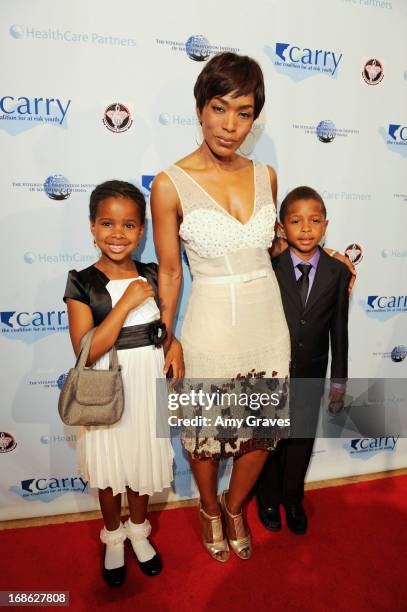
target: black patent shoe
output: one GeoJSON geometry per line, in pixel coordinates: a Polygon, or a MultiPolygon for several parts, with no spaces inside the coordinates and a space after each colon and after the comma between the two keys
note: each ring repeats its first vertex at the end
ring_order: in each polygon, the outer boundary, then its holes
{"type": "Polygon", "coordinates": [[[118,568],[110,569],[106,569],[103,565],[102,575],[104,580],[109,587],[119,587],[125,582],[126,576],[126,566],[124,565],[118,568]]]}
{"type": "Polygon", "coordinates": [[[284,504],[286,513],[286,517],[287,525],[292,532],[297,535],[301,535],[305,534],[307,530],[308,520],[305,512],[301,504],[284,504]]]}
{"type": "Polygon", "coordinates": [[[157,575],[161,572],[162,568],[162,563],[160,558],[157,552],[153,558],[145,562],[141,562],[137,560],[141,570],[145,575],[149,576],[153,576],[157,575]]]}
{"type": "Polygon", "coordinates": [[[281,518],[279,506],[275,507],[270,506],[268,507],[263,507],[258,504],[258,512],[259,518],[263,526],[267,529],[273,532],[277,532],[281,530],[281,518]]]}

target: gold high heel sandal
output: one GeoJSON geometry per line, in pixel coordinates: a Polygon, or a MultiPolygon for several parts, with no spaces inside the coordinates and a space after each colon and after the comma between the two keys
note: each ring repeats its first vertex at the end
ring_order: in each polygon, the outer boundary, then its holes
{"type": "Polygon", "coordinates": [[[216,560],[223,563],[229,559],[229,548],[227,540],[224,536],[223,532],[222,519],[221,515],[213,517],[208,515],[202,508],[201,503],[199,503],[199,514],[201,529],[202,541],[204,546],[211,556],[216,560]]]}
{"type": "Polygon", "coordinates": [[[226,503],[226,497],[227,491],[224,490],[220,498],[220,504],[225,518],[226,526],[226,532],[229,544],[232,549],[238,557],[244,560],[250,559],[252,552],[252,548],[250,532],[247,526],[245,525],[242,512],[237,515],[232,515],[227,508],[226,503]]]}

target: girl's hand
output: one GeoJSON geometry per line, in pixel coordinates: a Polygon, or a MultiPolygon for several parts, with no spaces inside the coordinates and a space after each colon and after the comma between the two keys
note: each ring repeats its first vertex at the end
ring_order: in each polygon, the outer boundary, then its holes
{"type": "Polygon", "coordinates": [[[181,343],[173,336],[169,345],[168,349],[166,351],[164,367],[163,371],[166,376],[169,371],[172,367],[172,385],[178,381],[182,380],[185,374],[185,369],[183,355],[183,351],[181,343]]]}
{"type": "Polygon", "coordinates": [[[136,308],[150,298],[154,298],[154,291],[152,287],[146,281],[137,279],[133,281],[129,284],[120,300],[121,303],[126,305],[129,310],[136,308]]]}
{"type": "Polygon", "coordinates": [[[334,257],[343,263],[347,266],[352,275],[349,282],[348,291],[349,295],[350,295],[353,287],[356,280],[356,270],[354,265],[349,258],[335,250],[331,249],[325,248],[326,253],[334,257]]]}

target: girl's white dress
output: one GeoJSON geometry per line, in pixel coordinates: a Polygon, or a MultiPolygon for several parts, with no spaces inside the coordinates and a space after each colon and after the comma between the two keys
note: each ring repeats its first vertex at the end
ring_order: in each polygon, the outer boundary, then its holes
{"type": "MultiPolygon", "coordinates": [[[[167,406],[161,402],[158,410],[156,404],[156,379],[164,379],[163,369],[164,361],[163,350],[152,345],[118,351],[118,358],[120,363],[124,389],[125,405],[122,419],[113,425],[85,427],[81,428],[78,439],[78,459],[80,471],[92,487],[103,489],[111,486],[114,495],[126,492],[126,486],[139,493],[151,495],[168,487],[173,479],[172,465],[174,455],[170,440],[168,427],[166,437],[156,437],[157,423],[161,436],[166,428],[167,406]]],[[[152,297],[139,307],[130,311],[124,323],[124,327],[151,322],[159,318],[159,310],[152,297]]],[[[114,307],[134,278],[109,281],[106,288],[110,295],[114,307]]],[[[107,353],[95,363],[95,368],[108,369],[109,359],[107,353]]]]}

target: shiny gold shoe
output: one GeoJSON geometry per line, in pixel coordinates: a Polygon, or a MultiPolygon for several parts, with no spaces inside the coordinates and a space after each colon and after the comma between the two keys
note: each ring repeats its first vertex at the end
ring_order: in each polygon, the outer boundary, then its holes
{"type": "Polygon", "coordinates": [[[224,536],[223,532],[222,519],[221,515],[213,517],[208,515],[202,508],[201,503],[199,503],[199,514],[201,529],[202,541],[204,546],[211,556],[216,560],[223,563],[229,559],[229,548],[227,540],[224,536]]]}
{"type": "Polygon", "coordinates": [[[226,497],[227,491],[224,490],[220,498],[220,504],[224,515],[226,526],[226,532],[229,544],[232,549],[239,558],[246,560],[250,559],[252,552],[252,548],[250,532],[247,526],[245,525],[242,512],[237,515],[232,515],[227,508],[226,503],[226,497]]]}

